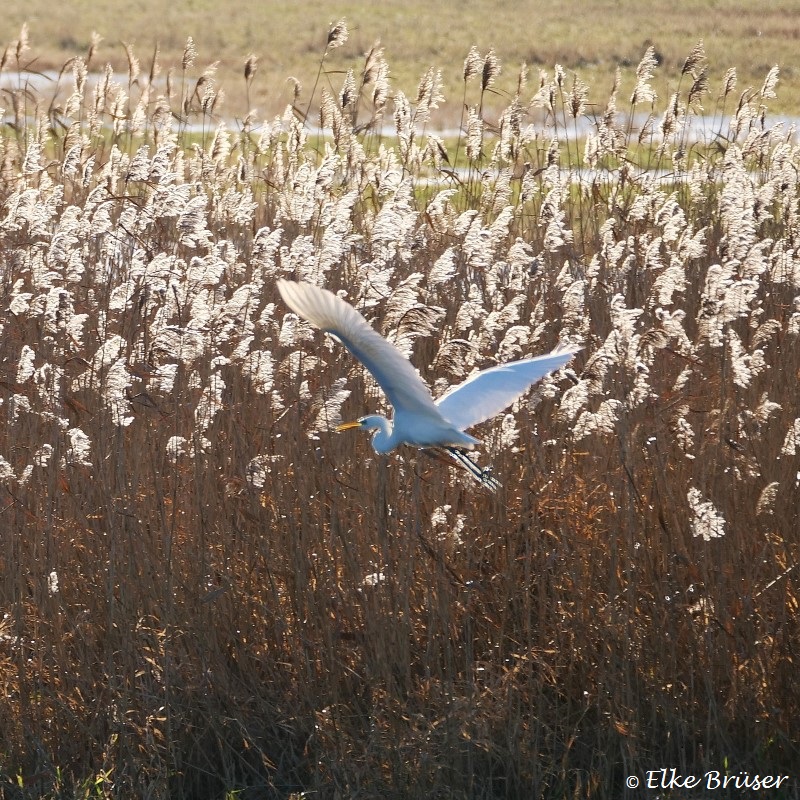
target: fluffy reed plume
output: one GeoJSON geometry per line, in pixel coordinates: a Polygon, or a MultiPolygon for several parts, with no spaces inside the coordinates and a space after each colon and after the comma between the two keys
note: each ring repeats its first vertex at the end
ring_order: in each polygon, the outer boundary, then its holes
{"type": "Polygon", "coordinates": [[[19,36],[15,45],[15,58],[18,66],[21,65],[22,56],[30,50],[29,41],[29,33],[27,22],[22,25],[19,36]]]}
{"type": "Polygon", "coordinates": [[[706,63],[706,58],[703,40],[701,39],[693,48],[689,55],[684,62],[681,72],[682,75],[688,74],[694,76],[699,68],[703,68],[706,63]]]}
{"type": "Polygon", "coordinates": [[[193,39],[190,35],[187,40],[184,48],[181,67],[184,71],[188,71],[194,66],[197,56],[197,50],[193,39]]]}
{"type": "Polygon", "coordinates": [[[655,48],[651,45],[647,50],[636,69],[636,82],[635,87],[630,99],[630,103],[634,106],[640,103],[650,103],[654,101],[656,96],[649,82],[652,78],[658,63],[655,54],[655,48]]]}
{"type": "Polygon", "coordinates": [[[464,62],[463,69],[463,79],[466,84],[483,71],[484,65],[484,60],[476,46],[473,45],[470,50],[464,62]]]}
{"type": "Polygon", "coordinates": [[[723,97],[727,97],[735,88],[737,80],[736,68],[732,67],[727,70],[723,79],[723,89],[722,91],[723,97]]]}
{"type": "MultiPolygon", "coordinates": [[[[628,112],[618,109],[619,76],[607,101],[558,66],[496,113],[484,102],[500,69],[495,56],[471,50],[463,66],[465,115],[457,148],[429,124],[443,93],[438,69],[426,70],[416,94],[391,89],[383,50],[375,45],[362,63],[325,73],[320,133],[309,129],[296,92],[285,114],[236,126],[220,114],[216,75],[196,70],[192,39],[164,85],[128,51],[128,74],[98,68],[96,52],[65,67],[63,98],[9,96],[8,124],[0,129],[0,332],[0,796],[12,798],[293,796],[617,798],[622,780],[664,764],[685,775],[720,769],[761,774],[795,774],[800,706],[797,690],[800,414],[799,146],[765,115],[778,72],[731,102],[714,142],[695,141],[688,122],[708,98],[705,56],[699,44],[682,65],[685,79],[661,107],[651,89],[656,53],[644,54],[628,112]],[[283,275],[339,291],[415,362],[434,391],[499,361],[542,353],[561,343],[584,348],[580,357],[478,433],[505,488],[495,497],[476,490],[455,468],[411,450],[379,460],[364,441],[331,432],[340,419],[382,410],[382,396],[362,369],[283,305],[274,288],[283,275]],[[377,122],[391,99],[396,134],[379,133],[377,122]],[[641,102],[654,122],[639,125],[641,102]]],[[[348,38],[343,21],[320,40],[321,59],[348,38]]],[[[731,70],[717,88],[721,110],[736,84],[731,70]]],[[[255,81],[255,60],[247,59],[244,80],[255,81]]]]}
{"type": "Polygon", "coordinates": [[[124,46],[128,64],[128,81],[130,85],[137,81],[141,70],[139,60],[130,44],[125,43],[124,46]]]}
{"type": "Polygon", "coordinates": [[[499,60],[495,54],[494,50],[490,50],[484,58],[481,76],[481,90],[485,91],[493,85],[501,70],[501,66],[499,60]]]}
{"type": "Polygon", "coordinates": [[[254,54],[250,54],[245,61],[244,72],[245,81],[249,84],[254,79],[258,69],[258,57],[254,54]]]}
{"type": "Polygon", "coordinates": [[[327,49],[334,49],[343,46],[347,41],[349,34],[345,19],[341,19],[334,24],[332,24],[329,30],[327,40],[327,49]]]}
{"type": "Polygon", "coordinates": [[[574,119],[583,116],[586,109],[588,94],[588,86],[576,76],[574,76],[571,90],[569,94],[567,106],[570,116],[574,119]]]}
{"type": "Polygon", "coordinates": [[[435,70],[431,68],[426,71],[421,80],[418,89],[416,100],[417,105],[415,114],[416,122],[423,125],[429,121],[430,117],[430,111],[439,107],[439,104],[444,101],[444,97],[441,92],[442,82],[441,70],[435,70]]]}

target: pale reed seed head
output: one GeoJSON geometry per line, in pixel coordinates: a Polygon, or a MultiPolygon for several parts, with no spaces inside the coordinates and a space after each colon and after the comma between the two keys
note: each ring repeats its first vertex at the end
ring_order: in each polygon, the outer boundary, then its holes
{"type": "Polygon", "coordinates": [[[662,137],[662,144],[659,152],[665,152],[671,137],[675,137],[681,131],[681,124],[685,116],[684,110],[679,101],[679,95],[676,91],[671,97],[659,126],[662,137]]]}
{"type": "Polygon", "coordinates": [[[703,67],[706,61],[706,57],[705,53],[703,40],[701,39],[693,48],[683,65],[681,75],[690,74],[694,75],[695,70],[699,67],[703,67]]]}
{"type": "Polygon", "coordinates": [[[692,487],[687,494],[688,503],[693,513],[692,526],[693,536],[702,538],[706,541],[725,536],[725,520],[719,513],[713,503],[705,500],[698,489],[692,487]]]}
{"type": "Polygon", "coordinates": [[[397,91],[394,97],[394,116],[397,133],[403,139],[410,136],[413,133],[411,129],[411,108],[408,100],[402,91],[397,91]]]}
{"type": "Polygon", "coordinates": [[[481,87],[483,91],[491,87],[501,71],[501,66],[493,48],[487,54],[483,63],[481,87]]]}
{"type": "Polygon", "coordinates": [[[19,62],[21,58],[29,49],[28,26],[27,22],[22,25],[15,49],[16,60],[19,62]]]}
{"type": "Polygon", "coordinates": [[[559,164],[560,160],[560,147],[559,140],[555,137],[551,139],[548,149],[546,159],[547,166],[553,166],[559,164]]]}
{"type": "Polygon", "coordinates": [[[96,50],[103,38],[101,35],[94,31],[90,35],[90,45],[87,53],[86,62],[87,64],[91,62],[96,50]]]}
{"type": "Polygon", "coordinates": [[[187,39],[184,49],[182,59],[182,67],[183,71],[189,70],[194,64],[197,57],[197,50],[193,39],[190,35],[187,39]]]}
{"type": "Polygon", "coordinates": [[[362,86],[368,86],[376,80],[380,72],[382,64],[385,63],[384,54],[384,48],[380,46],[379,39],[370,49],[365,58],[365,63],[362,75],[362,86]]]}
{"type": "Polygon", "coordinates": [[[637,81],[633,92],[630,99],[631,105],[636,105],[641,102],[652,102],[656,99],[656,95],[649,83],[653,75],[658,62],[655,53],[655,48],[651,45],[648,49],[637,67],[636,74],[637,81]]]}
{"type": "Polygon", "coordinates": [[[621,71],[618,66],[615,71],[614,79],[610,96],[611,98],[615,98],[619,90],[621,83],[621,71]]]}
{"type": "Polygon", "coordinates": [[[520,138],[521,109],[518,99],[515,97],[511,104],[501,116],[500,121],[500,157],[505,160],[514,161],[514,157],[518,150],[519,136],[520,138]]]}
{"type": "Polygon", "coordinates": [[[774,91],[779,79],[779,68],[776,64],[769,71],[761,88],[760,93],[762,100],[771,99],[775,99],[777,96],[774,91]]]}
{"type": "Polygon", "coordinates": [[[526,90],[528,81],[529,69],[527,63],[523,62],[522,63],[519,70],[517,84],[517,96],[521,95],[526,90]]]}
{"type": "Polygon", "coordinates": [[[244,73],[245,82],[251,82],[255,76],[258,68],[258,58],[255,54],[250,54],[245,62],[244,73]]]}
{"type": "Polygon", "coordinates": [[[794,420],[792,425],[787,432],[781,448],[781,454],[795,456],[800,450],[800,416],[794,420]]]}
{"type": "Polygon", "coordinates": [[[286,81],[292,85],[292,104],[296,105],[302,91],[302,84],[300,80],[295,77],[291,76],[286,81]]]}
{"type": "Polygon", "coordinates": [[[590,133],[586,138],[584,149],[584,159],[589,167],[594,168],[597,166],[600,153],[600,140],[598,136],[592,133],[590,133]]]}
{"type": "Polygon", "coordinates": [[[430,117],[430,110],[438,108],[440,103],[444,101],[444,97],[441,91],[442,83],[442,77],[441,70],[435,69],[431,67],[425,73],[419,85],[416,100],[417,104],[416,121],[422,123],[426,122],[430,117]]]}
{"type": "Polygon", "coordinates": [[[85,62],[80,58],[76,58],[73,64],[73,75],[75,86],[75,93],[80,95],[82,98],[86,84],[86,80],[88,72],[85,62]]]}
{"type": "Polygon", "coordinates": [[[349,34],[345,19],[343,18],[330,26],[328,34],[326,49],[334,49],[343,46],[347,41],[349,34]]]}
{"type": "Polygon", "coordinates": [[[354,73],[352,69],[348,69],[339,98],[340,106],[342,110],[355,105],[357,98],[354,73]]]}
{"type": "Polygon", "coordinates": [[[691,107],[696,104],[698,108],[702,111],[702,106],[698,105],[701,97],[708,92],[708,67],[703,67],[695,77],[688,94],[687,105],[691,107]]]}
{"type": "Polygon", "coordinates": [[[737,81],[737,73],[735,68],[729,68],[726,72],[723,79],[723,97],[725,97],[735,89],[737,81]]]}
{"type": "Polygon", "coordinates": [[[762,491],[757,502],[756,509],[756,515],[770,514],[774,514],[774,507],[780,485],[778,481],[773,481],[766,486],[762,491]]]}
{"type": "Polygon", "coordinates": [[[123,41],[123,45],[125,49],[125,55],[128,60],[128,83],[134,83],[139,76],[141,69],[138,59],[133,51],[133,46],[123,41]]]}
{"type": "Polygon", "coordinates": [[[427,105],[428,101],[433,89],[434,73],[434,69],[432,67],[427,69],[420,81],[415,101],[418,105],[423,104],[427,105]]]}
{"type": "Polygon", "coordinates": [[[168,130],[171,122],[172,112],[167,97],[161,96],[156,100],[155,109],[152,118],[153,128],[157,131],[168,130]]]}
{"type": "Polygon", "coordinates": [[[341,114],[334,98],[326,88],[322,89],[322,98],[320,104],[320,117],[321,127],[326,128],[333,128],[334,124],[334,119],[341,114]]]}
{"type": "Polygon", "coordinates": [[[223,166],[230,155],[231,149],[230,137],[223,121],[218,127],[215,133],[211,148],[211,157],[213,161],[223,166]]]}
{"type": "Polygon", "coordinates": [[[638,81],[645,81],[651,79],[658,62],[655,53],[654,45],[650,45],[641,60],[637,66],[636,75],[638,81]]]}
{"type": "Polygon", "coordinates": [[[428,137],[425,150],[425,154],[437,169],[441,168],[442,161],[449,165],[449,158],[443,142],[438,136],[432,135],[428,137]]]}
{"type": "Polygon", "coordinates": [[[483,58],[475,45],[473,45],[470,50],[464,62],[463,71],[463,78],[465,83],[469,82],[481,72],[483,68],[483,58]]]}
{"type": "Polygon", "coordinates": [[[202,77],[205,81],[209,81],[213,80],[216,76],[220,61],[215,61],[208,66],[202,73],[202,77]]]}
{"type": "Polygon", "coordinates": [[[160,75],[161,69],[159,61],[160,49],[158,43],[155,44],[150,64],[150,69],[148,77],[148,81],[151,86],[159,75],[160,75]]]}
{"type": "Polygon", "coordinates": [[[539,73],[539,89],[541,90],[549,84],[549,76],[546,70],[540,68],[539,73]]]}
{"type": "Polygon", "coordinates": [[[553,84],[549,80],[548,72],[541,70],[539,72],[539,86],[531,101],[531,107],[542,107],[552,111],[553,109],[553,99],[554,95],[553,84]]]}
{"type": "Polygon", "coordinates": [[[478,159],[481,154],[483,142],[483,133],[484,129],[482,120],[475,109],[471,108],[469,112],[467,127],[466,152],[469,159],[473,161],[478,159]]]}
{"type": "Polygon", "coordinates": [[[576,119],[584,114],[586,106],[588,94],[588,86],[574,75],[573,78],[572,88],[569,94],[567,106],[572,119],[576,119]]]}
{"type": "Polygon", "coordinates": [[[224,90],[220,89],[216,92],[210,83],[204,93],[201,102],[201,108],[204,114],[209,116],[213,116],[217,109],[217,107],[221,105],[224,98],[224,90]]]}
{"type": "Polygon", "coordinates": [[[385,60],[381,59],[374,80],[374,85],[372,95],[372,100],[376,114],[382,112],[386,104],[387,99],[390,86],[388,78],[389,76],[388,64],[385,60]]]}

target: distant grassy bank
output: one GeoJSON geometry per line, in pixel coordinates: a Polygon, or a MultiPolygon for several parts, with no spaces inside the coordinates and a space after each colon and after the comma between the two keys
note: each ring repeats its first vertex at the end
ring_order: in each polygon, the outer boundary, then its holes
{"type": "Polygon", "coordinates": [[[294,85],[286,79],[294,76],[302,85],[300,104],[308,101],[330,22],[344,16],[350,25],[350,40],[326,59],[327,70],[339,71],[358,66],[364,54],[380,39],[392,68],[391,85],[412,95],[424,70],[431,66],[441,68],[447,102],[433,120],[449,125],[459,121],[463,59],[473,44],[482,52],[494,47],[504,68],[495,88],[499,95],[486,100],[501,109],[515,89],[520,63],[529,65],[531,84],[537,81],[539,68],[551,70],[557,62],[568,71],[577,70],[593,90],[588,102],[603,103],[618,65],[623,70],[623,94],[633,85],[635,68],[647,47],[653,44],[660,67],[652,85],[664,99],[676,86],[686,54],[702,38],[711,66],[709,77],[713,88],[729,65],[737,67],[740,87],[759,87],[774,64],[781,67],[781,87],[771,113],[800,114],[800,75],[797,52],[800,25],[795,6],[787,1],[771,3],[767,10],[742,0],[697,3],[681,0],[668,4],[630,0],[590,3],[550,0],[501,5],[485,0],[438,4],[435,9],[420,0],[402,3],[331,2],[322,7],[307,0],[290,3],[243,3],[232,13],[207,0],[165,3],[143,0],[133,5],[116,2],[67,4],[65,14],[52,14],[52,5],[44,0],[17,1],[5,5],[5,35],[10,38],[27,21],[37,57],[33,69],[58,68],[70,57],[86,54],[94,31],[104,38],[96,51],[97,69],[108,61],[118,70],[128,69],[123,42],[131,44],[145,66],[158,43],[162,70],[179,69],[187,34],[195,39],[201,64],[219,61],[219,78],[226,88],[228,114],[243,117],[249,105],[268,115],[279,113],[292,100],[294,85]],[[243,72],[248,52],[260,58],[248,101],[243,72]]]}

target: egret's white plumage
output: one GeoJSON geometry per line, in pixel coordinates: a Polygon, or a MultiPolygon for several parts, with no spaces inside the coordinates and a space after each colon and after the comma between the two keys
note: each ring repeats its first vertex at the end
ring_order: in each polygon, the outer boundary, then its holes
{"type": "Polygon", "coordinates": [[[335,336],[372,374],[394,408],[394,417],[391,422],[381,415],[366,416],[355,422],[339,426],[339,430],[357,427],[375,431],[371,442],[377,453],[386,453],[403,443],[423,448],[441,448],[446,450],[482,482],[494,488],[497,484],[460,451],[473,449],[480,442],[464,430],[500,413],[526,392],[531,385],[570,360],[578,348],[561,349],[544,356],[507,363],[477,373],[435,401],[412,365],[396,348],[373,329],[359,312],[343,300],[330,292],[307,283],[279,280],[277,285],[282,298],[292,310],[318,328],[335,336]]]}

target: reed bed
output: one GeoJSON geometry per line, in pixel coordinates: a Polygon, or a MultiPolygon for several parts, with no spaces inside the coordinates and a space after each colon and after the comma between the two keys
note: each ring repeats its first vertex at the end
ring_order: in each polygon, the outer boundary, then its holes
{"type": "MultiPolygon", "coordinates": [[[[0,138],[0,484],[0,795],[4,798],[610,798],[642,796],[624,780],[660,768],[792,775],[781,797],[798,797],[800,477],[800,231],[797,136],[766,117],[779,73],[770,70],[762,87],[741,90],[731,69],[722,86],[709,86],[702,44],[689,55],[672,98],[658,99],[649,87],[657,60],[646,52],[632,92],[615,87],[603,107],[587,105],[587,86],[559,67],[535,77],[522,73],[502,115],[488,118],[483,103],[501,67],[493,53],[470,52],[464,64],[463,131],[455,146],[427,128],[441,99],[437,70],[427,71],[414,97],[394,89],[379,46],[345,76],[322,73],[319,88],[274,120],[227,121],[212,70],[199,68],[190,43],[181,72],[162,85],[129,53],[130,74],[89,80],[88,56],[64,69],[65,103],[20,86],[7,94],[0,138]],[[384,406],[376,387],[344,349],[287,312],[274,287],[282,275],[339,289],[408,355],[436,392],[482,367],[571,343],[585,348],[572,363],[478,433],[503,489],[493,496],[454,469],[410,450],[378,459],[364,437],[332,434],[335,423],[384,406]],[[690,123],[705,107],[716,116],[706,139],[690,136],[690,123]]],[[[345,24],[331,27],[326,52],[348,36],[345,24]]]]}

